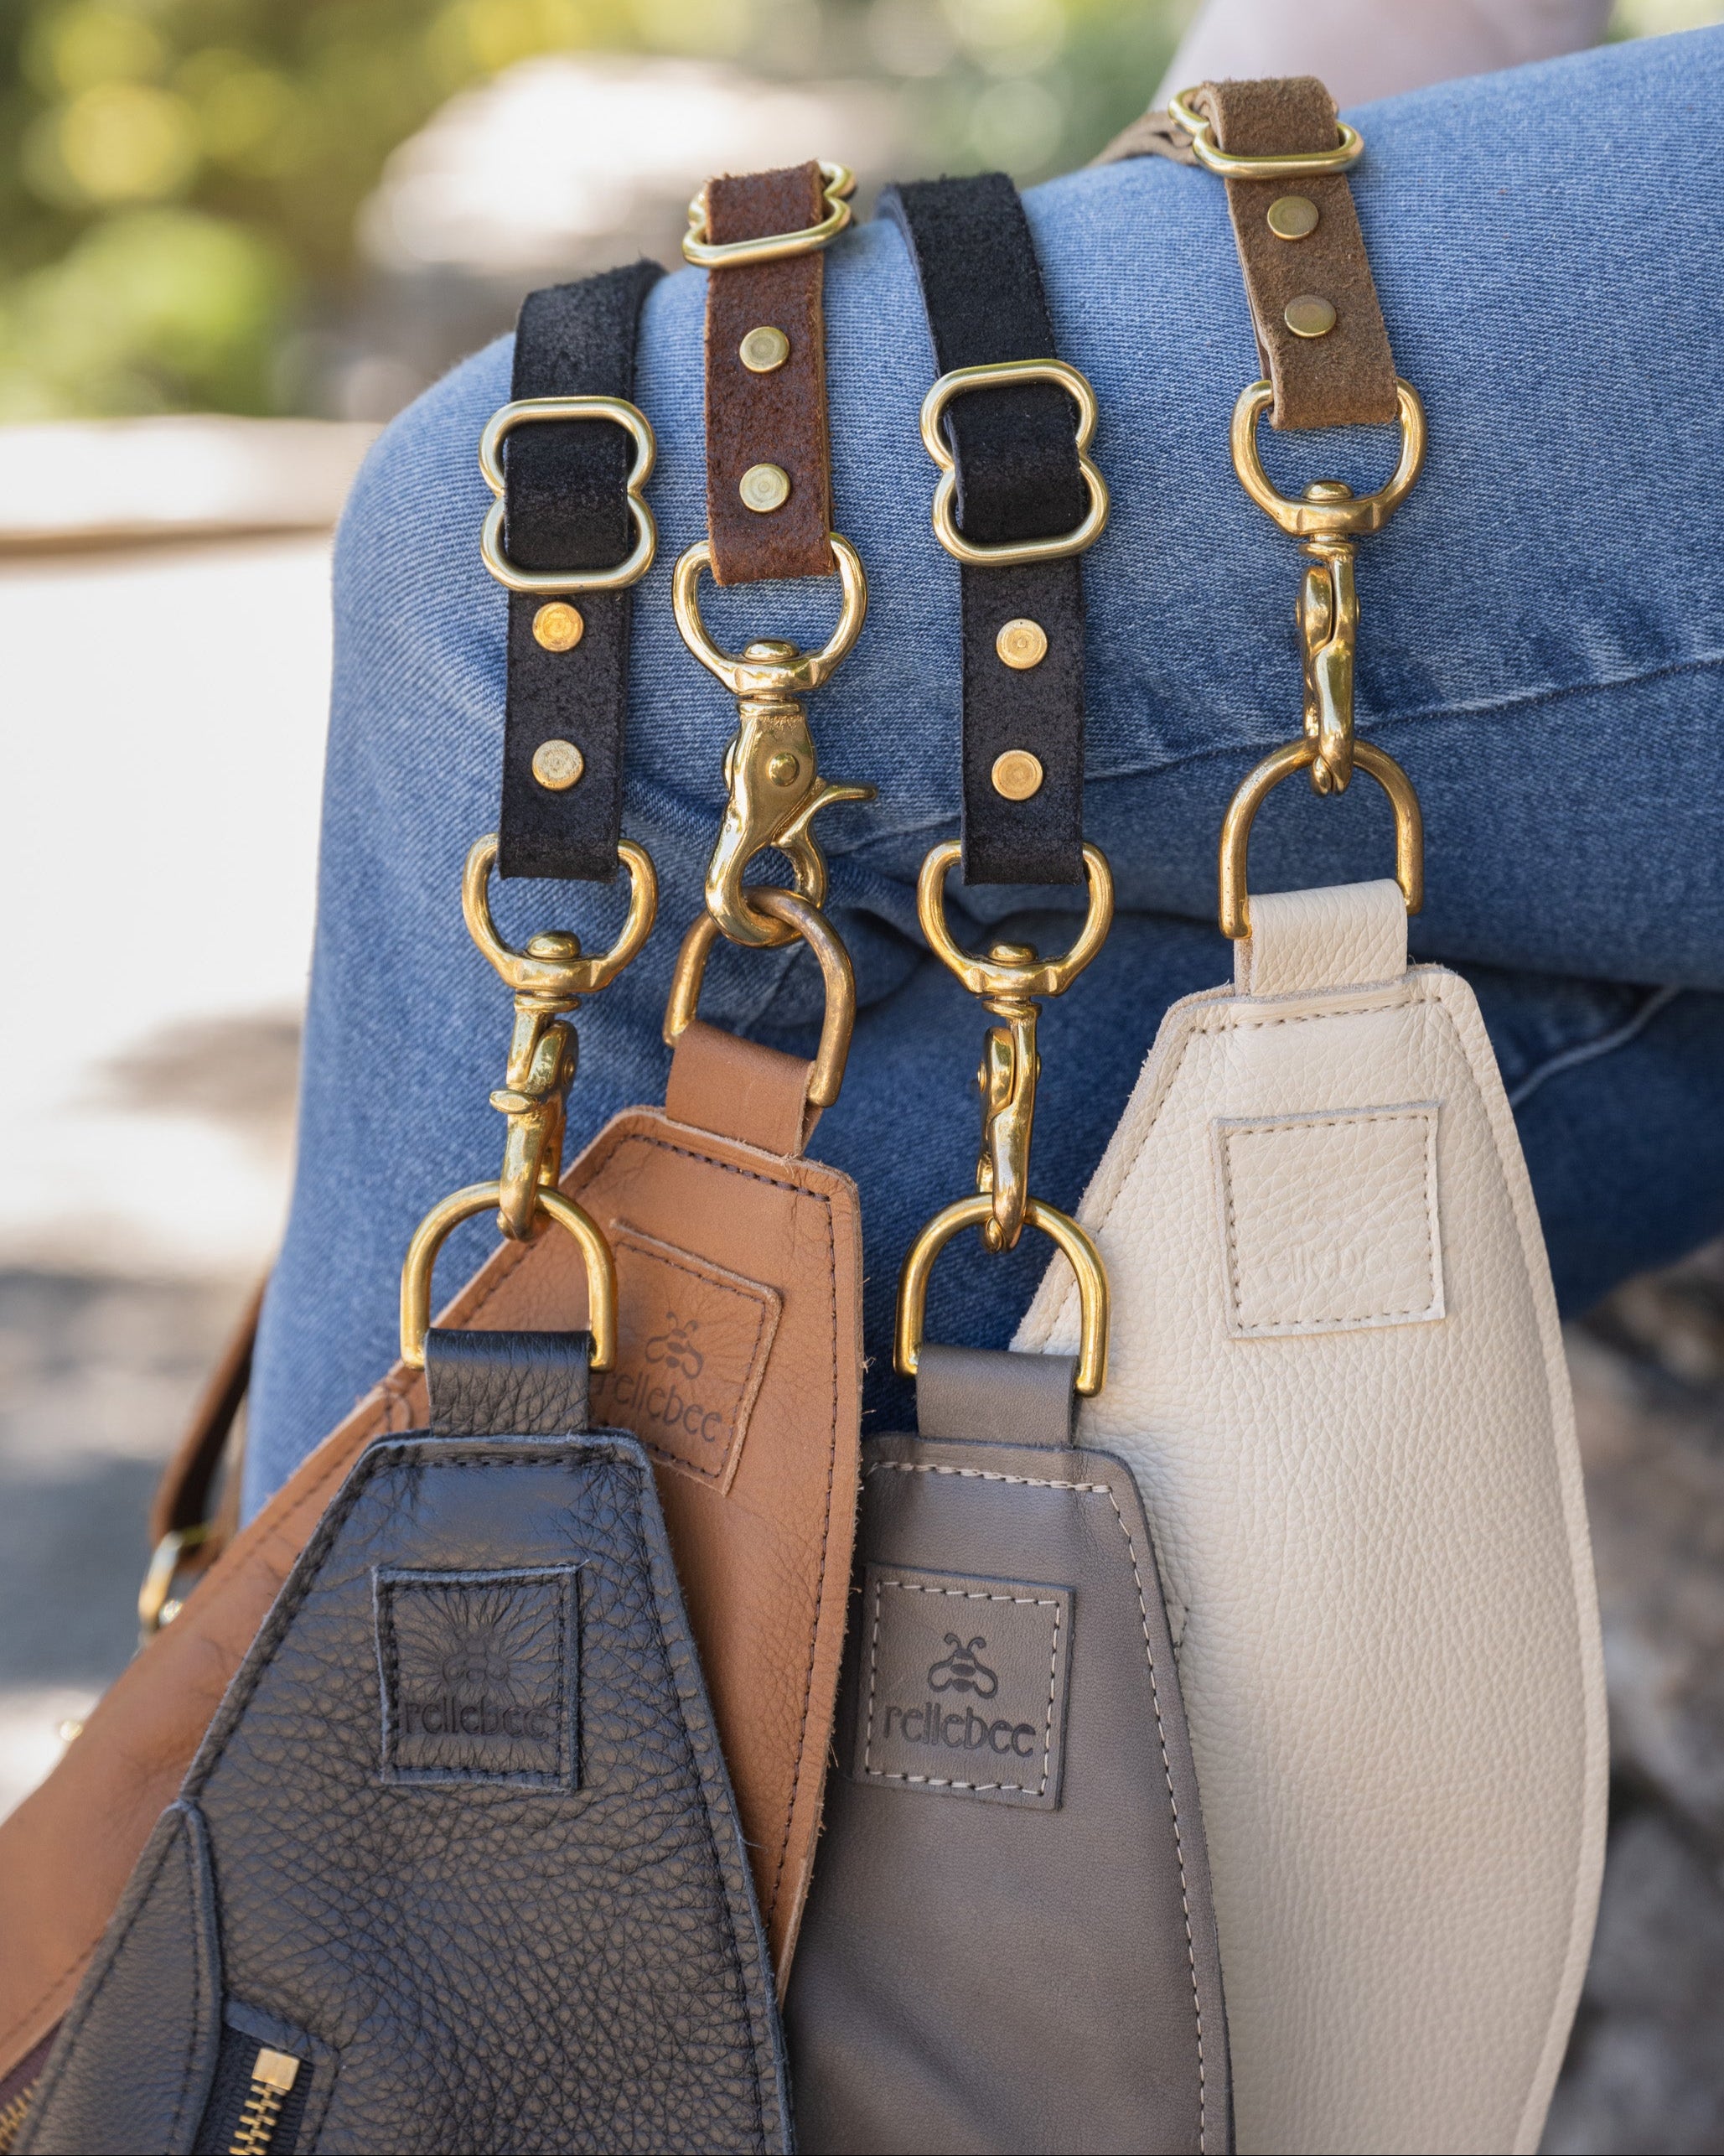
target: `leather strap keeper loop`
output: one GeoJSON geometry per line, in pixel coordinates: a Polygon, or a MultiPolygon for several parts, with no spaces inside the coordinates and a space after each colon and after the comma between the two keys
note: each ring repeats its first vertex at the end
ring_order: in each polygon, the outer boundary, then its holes
{"type": "MultiPolygon", "coordinates": [[[[1082,881],[1084,601],[1080,563],[1073,557],[1000,567],[961,564],[963,864],[966,884],[1072,884],[1082,881]]],[[[885,192],[880,210],[903,231],[924,298],[938,373],[1007,361],[1057,359],[1054,334],[1029,228],[1014,185],[1004,174],[906,184],[885,192]]],[[[1064,389],[1042,381],[955,396],[942,415],[955,461],[958,529],[965,541],[984,545],[1054,537],[1079,527],[1090,505],[1076,446],[1077,408],[1064,389]]]]}
{"type": "MultiPolygon", "coordinates": [[[[560,605],[541,593],[510,592],[506,694],[498,860],[500,876],[608,882],[616,876],[620,828],[632,592],[583,591],[560,605]]],[[[619,425],[525,422],[510,430],[505,454],[505,541],[509,561],[521,570],[589,570],[623,562],[638,542],[626,488],[636,446],[619,425]]],[[[517,323],[510,398],[633,396],[639,310],[662,269],[646,262],[528,295],[517,323]]]]}
{"type": "MultiPolygon", "coordinates": [[[[722,585],[831,574],[836,567],[827,536],[833,522],[826,411],[823,305],[824,253],[812,248],[772,261],[740,260],[708,272],[706,318],[706,406],[708,526],[713,578],[722,585]],[[770,338],[745,346],[752,333],[775,330],[784,342],[781,355],[770,338]],[[774,506],[766,505],[783,481],[789,485],[774,506]]],[[[826,183],[818,162],[743,177],[714,177],[706,189],[707,235],[717,245],[808,230],[827,215],[826,183]]]]}
{"type": "MultiPolygon", "coordinates": [[[[1395,365],[1348,179],[1339,172],[1273,179],[1226,179],[1224,182],[1261,363],[1275,391],[1270,422],[1281,430],[1394,422],[1398,414],[1395,365]],[[1271,212],[1290,200],[1307,205],[1278,231],[1271,223],[1271,212]],[[1312,329],[1323,320],[1323,304],[1333,311],[1331,327],[1312,329]],[[1288,310],[1307,325],[1301,331],[1291,326],[1288,310]]],[[[1337,113],[1333,98],[1315,77],[1209,83],[1188,94],[1189,104],[1209,120],[1214,147],[1231,156],[1317,155],[1336,148],[1337,113]]]]}

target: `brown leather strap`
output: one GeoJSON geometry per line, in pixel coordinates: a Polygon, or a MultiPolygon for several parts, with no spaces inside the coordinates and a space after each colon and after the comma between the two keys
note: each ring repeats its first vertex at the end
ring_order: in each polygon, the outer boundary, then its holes
{"type": "MultiPolygon", "coordinates": [[[[206,1523],[210,1495],[248,1387],[256,1329],[268,1275],[257,1284],[205,1386],[179,1446],[164,1469],[153,1500],[148,1526],[151,1547],[155,1548],[169,1532],[206,1523]]],[[[204,1562],[216,1553],[210,1548],[204,1562]]]]}
{"type": "Polygon", "coordinates": [[[666,1088],[665,1112],[673,1121],[790,1158],[800,1156],[821,1112],[806,1100],[812,1064],[744,1039],[696,1018],[678,1035],[666,1088]]]}
{"type": "MultiPolygon", "coordinates": [[[[709,531],[713,576],[721,585],[829,574],[836,568],[827,536],[832,523],[824,354],[823,254],[816,250],[774,261],[729,265],[709,271],[706,321],[706,406],[709,531]],[[789,479],[789,496],[777,507],[752,509],[741,490],[745,475],[762,466],[774,467],[789,479]],[[757,366],[745,365],[741,348],[752,330],[779,330],[790,347],[780,364],[758,366],[771,354],[750,348],[757,366]]],[[[797,231],[818,224],[826,210],[820,166],[809,164],[738,178],[714,178],[707,188],[708,237],[719,245],[797,231]]]]}
{"type": "MultiPolygon", "coordinates": [[[[1225,180],[1226,193],[1261,361],[1275,391],[1271,424],[1281,430],[1395,422],[1398,416],[1395,364],[1347,178],[1333,174],[1272,180],[1225,180]],[[1270,211],[1289,198],[1300,199],[1317,212],[1316,223],[1301,236],[1282,238],[1270,224],[1270,211]],[[1287,309],[1300,300],[1326,302],[1333,311],[1333,325],[1319,335],[1297,334],[1288,324],[1287,309]]],[[[1190,103],[1210,118],[1215,147],[1234,156],[1291,155],[1329,150],[1336,143],[1337,106],[1322,82],[1309,76],[1206,84],[1190,96],[1190,103]]],[[[1150,113],[1129,128],[1101,153],[1097,163],[1148,153],[1193,163],[1188,137],[1163,114],[1150,113]]],[[[1276,221],[1291,231],[1306,220],[1280,215],[1276,221]]]]}

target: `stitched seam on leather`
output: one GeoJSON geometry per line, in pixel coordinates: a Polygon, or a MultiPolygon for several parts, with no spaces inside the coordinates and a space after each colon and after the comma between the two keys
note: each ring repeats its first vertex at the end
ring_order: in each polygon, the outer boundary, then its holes
{"type": "Polygon", "coordinates": [[[1053,1721],[1056,1701],[1060,1641],[1061,1605],[1057,1599],[931,1586],[898,1579],[875,1580],[875,1616],[870,1640],[868,1712],[864,1741],[863,1772],[871,1778],[891,1780],[922,1785],[972,1790],[978,1793],[1007,1791],[1039,1796],[1046,1793],[1051,1752],[1053,1721]],[[873,1716],[881,1591],[887,1588],[917,1594],[1014,1605],[1051,1608],[1054,1610],[1049,1688],[1043,1734],[1043,1747],[1038,1784],[1033,1789],[1019,1782],[974,1783],[955,1779],[876,1770],[868,1765],[873,1716]]]}
{"type": "Polygon", "coordinates": [[[1199,2086],[1199,2145],[1200,2156],[1206,2156],[1206,2075],[1203,2045],[1202,2014],[1181,1828],[1162,1718],[1146,1597],[1133,1537],[1111,1486],[1107,1484],[1084,1484],[929,1463],[890,1460],[869,1463],[867,1472],[887,1471],[920,1473],[1107,1495],[1126,1544],[1138,1599],[1159,1748],[1170,1805],[1194,2010],[1199,2086]]]}
{"type": "Polygon", "coordinates": [[[1426,1127],[1425,1210],[1427,1228],[1434,1229],[1435,1200],[1432,1150],[1435,1116],[1429,1109],[1371,1112],[1323,1117],[1295,1117],[1223,1127],[1220,1133],[1222,1178],[1225,1197],[1225,1231],[1233,1308],[1240,1337],[1281,1337],[1344,1329],[1389,1319],[1437,1316],[1438,1293],[1434,1231],[1427,1239],[1426,1267],[1429,1292],[1422,1307],[1379,1311],[1319,1319],[1271,1320],[1251,1324],[1244,1319],[1230,1149],[1233,1138],[1318,1128],[1354,1128],[1376,1122],[1422,1122],[1426,1127]]]}
{"type": "Polygon", "coordinates": [[[830,1323],[833,1350],[826,1479],[813,1625],[810,1627],[797,1748],[779,1856],[768,1910],[769,1922],[778,1905],[807,1747],[807,1725],[811,1701],[812,1677],[818,1644],[821,1618],[826,1599],[826,1576],[830,1535],[837,1430],[836,1248],[830,1198],[811,1192],[802,1192],[821,1204],[826,1236],[830,1323]]]}

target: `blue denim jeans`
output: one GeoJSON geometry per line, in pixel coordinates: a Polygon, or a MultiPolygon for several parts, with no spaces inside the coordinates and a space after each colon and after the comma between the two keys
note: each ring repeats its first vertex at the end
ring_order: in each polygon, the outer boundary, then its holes
{"type": "MultiPolygon", "coordinates": [[[[1565,1309],[1579,1310],[1628,1272],[1675,1255],[1724,1226],[1724,884],[1716,833],[1724,771],[1724,536],[1714,487],[1724,408],[1724,195],[1716,176],[1724,32],[1706,30],[1440,87],[1366,110],[1355,193],[1400,371],[1421,391],[1431,420],[1427,469],[1395,522],[1360,547],[1359,722],[1413,776],[1426,816],[1428,897],[1414,950],[1459,967],[1477,987],[1516,1111],[1565,1309]]],[[[506,340],[460,366],[388,429],[360,476],[337,548],[336,665],[296,1194],[264,1323],[254,1390],[246,1500],[259,1503],[392,1359],[400,1257],[417,1220],[448,1189],[496,1173],[508,997],[463,930],[458,886],[468,845],[495,823],[504,683],[505,598],[480,567],[479,429],[510,392],[506,340]]],[[[1300,730],[1300,672],[1291,614],[1303,557],[1245,498],[1230,466],[1227,422],[1238,391],[1259,370],[1219,182],[1152,158],[1071,174],[1027,198],[1062,350],[1095,384],[1113,520],[1088,557],[1088,832],[1112,859],[1121,910],[1104,954],[1045,1017],[1033,1187],[1062,1208],[1077,1202],[1169,1001],[1226,977],[1231,953],[1214,927],[1215,835],[1230,794],[1255,759],[1300,730]]],[[[960,681],[958,570],[929,533],[932,473],[916,428],[934,359],[901,238],[871,222],[829,251],[826,298],[836,517],[867,563],[872,600],[860,644],[810,708],[826,771],[878,785],[877,802],[826,815],[834,915],[855,956],[862,1008],[846,1088],[815,1145],[860,1183],[866,1220],[870,1415],[906,1412],[888,1355],[894,1278],[907,1239],[934,1208],[973,1188],[981,1009],[925,951],[914,920],[914,879],[928,847],[956,830],[960,681]]],[[[668,590],[676,557],[704,531],[700,274],[663,282],[649,302],[637,396],[658,431],[659,561],[637,591],[625,827],[659,864],[662,925],[631,972],[583,1010],[572,1145],[629,1101],[663,1099],[662,1006],[678,937],[699,906],[735,709],[677,636],[668,590]]],[[[1389,816],[1364,780],[1336,801],[1284,786],[1261,816],[1250,864],[1255,889],[1343,882],[1387,872],[1389,816]]],[[[964,1237],[935,1272],[929,1335],[973,1345],[1007,1340],[1048,1253],[1037,1237],[997,1259],[964,1237]]],[[[807,1047],[820,986],[806,955],[719,949],[702,1014],[780,1045],[807,1047]]],[[[702,591],[717,640],[822,635],[835,596],[826,582],[702,591]]],[[[1395,454],[1389,429],[1265,438],[1271,475],[1289,493],[1318,475],[1379,484],[1395,454]]],[[[621,889],[510,884],[495,893],[505,934],[573,926],[593,947],[620,919],[621,889]]],[[[1049,948],[1069,940],[1080,892],[964,889],[952,878],[960,938],[1000,924],[1049,948]]],[[[494,1231],[477,1221],[453,1241],[439,1279],[453,1283],[483,1257],[494,1231]]]]}

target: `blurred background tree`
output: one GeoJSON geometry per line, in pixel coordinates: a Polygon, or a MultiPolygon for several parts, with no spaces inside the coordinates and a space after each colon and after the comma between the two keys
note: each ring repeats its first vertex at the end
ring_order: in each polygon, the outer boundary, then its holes
{"type": "MultiPolygon", "coordinates": [[[[873,82],[894,99],[905,172],[1005,167],[1025,182],[1084,160],[1145,104],[1191,11],[1193,0],[11,0],[0,12],[0,421],[196,408],[256,413],[328,408],[333,392],[318,361],[319,328],[351,319],[373,275],[355,239],[359,215],[391,153],[453,96],[527,60],[552,53],[653,53],[719,60],[765,78],[873,82]]],[[[1621,0],[1620,24],[1628,34],[1719,18],[1724,0],[1621,0]]]]}

